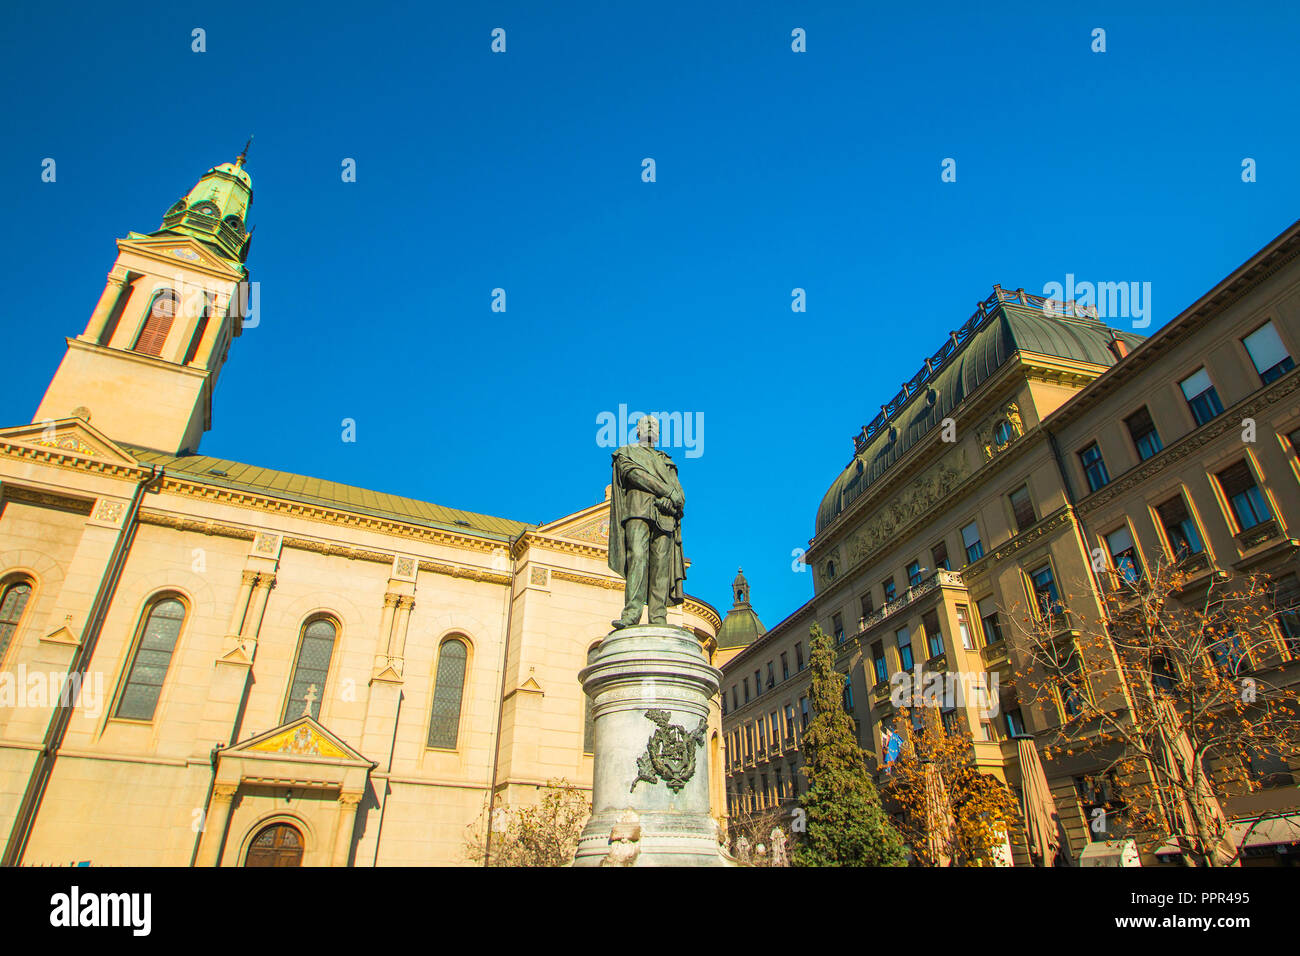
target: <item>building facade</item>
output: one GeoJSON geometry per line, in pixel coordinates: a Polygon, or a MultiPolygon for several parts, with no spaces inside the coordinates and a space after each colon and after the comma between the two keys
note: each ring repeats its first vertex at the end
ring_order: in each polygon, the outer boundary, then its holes
{"type": "MultiPolygon", "coordinates": [[[[816,512],[815,533],[806,555],[816,594],[808,603],[730,658],[723,668],[729,804],[737,814],[795,801],[801,788],[799,735],[810,719],[807,665],[809,626],[815,622],[834,637],[846,682],[844,698],[874,769],[883,761],[881,730],[894,722],[890,678],[917,669],[975,675],[997,695],[996,708],[944,706],[943,720],[970,732],[976,765],[1013,787],[1021,786],[1014,736],[1047,732],[1061,723],[1061,713],[1020,700],[1006,638],[1013,621],[1069,594],[1092,622],[1102,618],[1099,596],[1121,576],[1175,557],[1190,560],[1193,590],[1217,575],[1268,572],[1294,604],[1300,532],[1300,407],[1293,356],[1300,355],[1300,226],[1298,222],[1149,339],[1108,327],[1086,309],[999,288],[855,438],[853,459],[831,486],[816,512]],[[1254,441],[1243,441],[1244,421],[1252,422],[1254,441]]],[[[1116,835],[1089,826],[1095,768],[1084,758],[1043,762],[1073,860],[1092,842],[1116,835]]],[[[1230,800],[1229,815],[1244,819],[1299,803],[1289,782],[1300,761],[1295,753],[1270,776],[1275,786],[1230,800]]],[[[1281,617],[1277,658],[1255,662],[1284,684],[1300,681],[1300,646],[1281,617]]],[[[1012,846],[1018,863],[1027,862],[1022,845],[1012,846]]]]}
{"type": "MultiPolygon", "coordinates": [[[[556,778],[591,789],[590,719],[577,674],[622,607],[622,581],[607,570],[608,506],[606,500],[537,526],[200,455],[199,440],[210,424],[213,388],[244,322],[252,183],[242,157],[211,169],[150,234],[129,233],[82,335],[67,339],[67,352],[31,423],[0,429],[0,843],[6,863],[124,865],[450,865],[468,863],[490,838],[484,823],[495,808],[533,802],[540,788],[556,778]]],[[[695,632],[712,656],[720,617],[711,606],[690,596],[668,619],[695,632]]],[[[716,817],[725,825],[719,711],[712,717],[708,757],[716,817]]]]}

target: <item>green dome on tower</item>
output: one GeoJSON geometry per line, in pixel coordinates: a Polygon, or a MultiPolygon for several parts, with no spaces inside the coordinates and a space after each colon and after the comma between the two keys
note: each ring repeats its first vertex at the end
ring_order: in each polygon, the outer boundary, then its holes
{"type": "Polygon", "coordinates": [[[733,582],[734,603],[732,609],[726,614],[717,633],[716,641],[719,650],[746,647],[764,634],[766,629],[750,605],[749,596],[750,590],[742,569],[738,569],[738,573],[733,582]]]}
{"type": "Polygon", "coordinates": [[[199,240],[225,259],[241,263],[246,261],[251,240],[251,233],[246,224],[253,197],[251,177],[244,167],[248,148],[247,144],[235,161],[220,164],[208,170],[191,190],[168,209],[159,230],[148,234],[152,236],[187,235],[199,240]]]}

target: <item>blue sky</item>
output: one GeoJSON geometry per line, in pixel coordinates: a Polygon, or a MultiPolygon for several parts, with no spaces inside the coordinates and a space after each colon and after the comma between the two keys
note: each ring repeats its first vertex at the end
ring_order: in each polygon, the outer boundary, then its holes
{"type": "Polygon", "coordinates": [[[157,228],[163,212],[211,166],[233,158],[251,131],[255,237],[249,267],[261,286],[261,322],[233,344],[203,452],[527,521],[549,520],[597,501],[609,479],[609,452],[597,445],[597,415],[620,406],[703,414],[703,455],[677,458],[687,495],[688,590],[726,610],[736,566],[744,565],[759,614],[770,627],[812,595],[810,574],[792,571],[791,550],[807,545],[820,496],[852,455],[851,437],[991,291],[992,283],[1037,292],[1066,278],[1152,282],[1154,330],[1300,216],[1300,134],[1294,61],[1300,14],[1283,4],[1236,5],[1228,15],[1173,3],[1135,15],[1129,5],[926,6],[712,2],[708,4],[277,5],[206,5],[26,5],[6,13],[0,56],[7,97],[0,179],[7,289],[1,309],[6,373],[0,380],[0,425],[29,421],[70,336],[81,332],[101,290],[120,235],[157,228]],[[1258,182],[1241,182],[1242,158],[1257,160],[1258,182]],[[40,182],[43,158],[57,160],[57,183],[40,182]],[[807,290],[807,313],[790,312],[793,288],[807,290]],[[192,28],[207,30],[207,53],[191,52],[192,28]],[[494,27],[506,29],[507,53],[489,51],[494,27]],[[807,53],[790,51],[793,28],[807,30],[807,53]],[[940,182],[940,162],[957,160],[957,182],[940,182]],[[357,183],[341,182],[343,158],[357,160],[357,183]],[[657,182],[641,182],[642,158],[656,160],[657,182]],[[341,441],[343,418],[357,421],[357,443],[341,441]],[[1095,27],[1106,29],[1106,53],[1090,51],[1095,27]],[[489,310],[496,287],[506,289],[507,312],[489,310]]]}

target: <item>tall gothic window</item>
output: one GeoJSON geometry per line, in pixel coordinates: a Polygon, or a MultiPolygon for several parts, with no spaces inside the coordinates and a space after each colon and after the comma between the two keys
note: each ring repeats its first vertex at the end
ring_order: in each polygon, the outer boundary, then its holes
{"type": "Polygon", "coordinates": [[[151,356],[160,356],[167,336],[177,313],[179,305],[179,298],[174,291],[169,289],[158,292],[151,305],[144,324],[133,348],[134,351],[151,356]]]}
{"type": "Polygon", "coordinates": [[[453,638],[442,642],[439,654],[427,747],[441,749],[455,749],[457,745],[468,653],[468,648],[464,641],[453,638]]]}
{"type": "Polygon", "coordinates": [[[152,720],[186,612],[185,606],[176,596],[164,595],[154,600],[145,610],[128,673],[115,712],[115,717],[138,720],[152,720]]]}
{"type": "Polygon", "coordinates": [[[0,662],[2,662],[24,612],[32,591],[31,583],[27,579],[19,578],[6,583],[0,590],[0,662]]]}
{"type": "Polygon", "coordinates": [[[287,722],[303,715],[307,708],[308,697],[311,696],[310,715],[319,721],[321,703],[337,633],[337,627],[331,619],[320,617],[306,622],[302,631],[289,694],[281,722],[287,722]]]}

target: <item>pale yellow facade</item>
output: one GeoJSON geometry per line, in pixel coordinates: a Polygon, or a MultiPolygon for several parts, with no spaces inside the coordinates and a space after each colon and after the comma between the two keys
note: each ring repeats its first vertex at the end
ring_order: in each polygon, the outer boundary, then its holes
{"type": "MultiPolygon", "coordinates": [[[[1181,492],[1204,545],[1192,591],[1216,574],[1269,573],[1285,587],[1300,569],[1300,373],[1293,357],[1300,356],[1300,224],[1295,224],[1151,338],[1111,329],[1088,314],[1054,314],[1041,298],[998,288],[855,442],[854,458],[820,505],[806,560],[816,596],[749,645],[729,652],[723,680],[729,804],[735,814],[790,807],[803,789],[800,732],[812,715],[809,703],[809,627],[816,622],[838,642],[837,666],[849,680],[846,701],[873,769],[882,767],[881,729],[895,719],[890,679],[915,669],[984,676],[998,691],[996,715],[958,704],[947,717],[966,726],[980,768],[1013,786],[1021,784],[1014,734],[1044,732],[1060,724],[1061,714],[1020,702],[1006,639],[1016,619],[1036,612],[1036,582],[1048,581],[1092,622],[1102,616],[1097,594],[1114,585],[1116,530],[1130,532],[1142,566],[1149,568],[1175,551],[1156,508],[1181,492]],[[1267,504],[1270,519],[1245,527],[1224,493],[1220,473],[1245,461],[1267,504]],[[1202,368],[1218,391],[1219,411],[1200,422],[1182,385],[1202,368]],[[1095,441],[1106,471],[1089,479],[1082,456],[1095,441]],[[1160,439],[1137,446],[1145,425],[1133,424],[1145,408],[1160,439]]],[[[1046,760],[1045,770],[1074,861],[1093,839],[1079,781],[1098,770],[1094,757],[1046,760]]],[[[1234,798],[1227,810],[1240,818],[1297,806],[1293,787],[1273,786],[1234,798]]],[[[1251,662],[1266,678],[1290,685],[1300,682],[1300,641],[1279,633],[1277,657],[1251,662]]],[[[1028,863],[1019,835],[1012,835],[1016,861],[1028,863]]]]}
{"type": "MultiPolygon", "coordinates": [[[[211,388],[242,323],[236,286],[248,273],[209,243],[179,232],[124,239],[104,296],[74,340],[31,424],[0,429],[0,595],[19,611],[0,650],[0,695],[7,675],[11,696],[0,710],[0,847],[24,865],[242,865],[258,835],[284,823],[285,856],[307,865],[458,865],[470,861],[469,844],[489,808],[531,802],[548,781],[563,779],[589,790],[593,759],[586,745],[586,700],[576,676],[622,606],[622,581],[607,568],[607,503],[602,501],[539,527],[193,455],[210,421],[211,388]],[[304,705],[293,693],[296,669],[309,663],[304,634],[318,620],[333,630],[332,647],[304,705]],[[181,308],[157,354],[141,354],[142,331],[159,291],[179,285],[181,308]],[[60,708],[41,689],[80,665],[87,677],[76,707],[60,708]],[[182,615],[165,662],[154,647],[169,626],[159,611],[182,615]],[[445,675],[437,746],[430,733],[440,667],[445,675]],[[458,707],[448,715],[457,670],[464,670],[458,707]],[[187,295],[208,301],[185,317],[187,295]]],[[[719,616],[708,604],[691,597],[668,620],[693,631],[712,655],[719,616]]],[[[725,824],[719,712],[714,710],[710,751],[715,814],[725,824]]]]}

